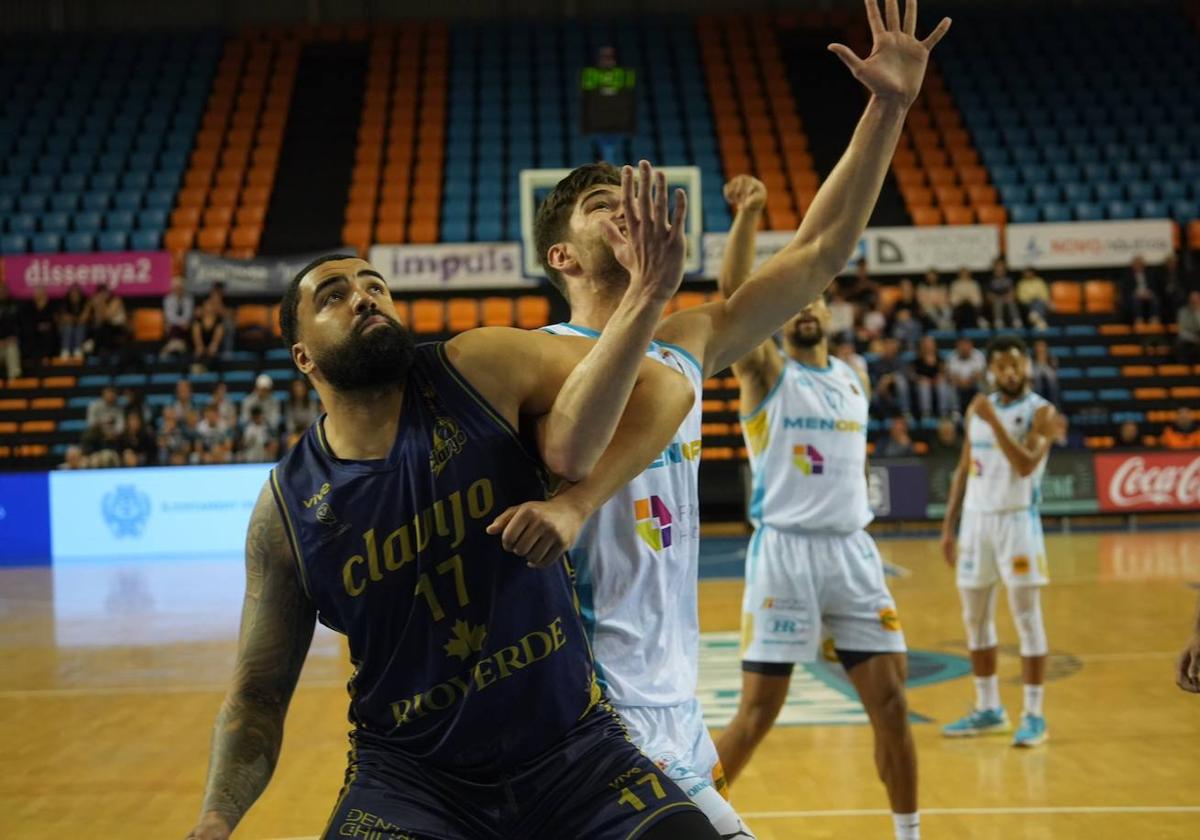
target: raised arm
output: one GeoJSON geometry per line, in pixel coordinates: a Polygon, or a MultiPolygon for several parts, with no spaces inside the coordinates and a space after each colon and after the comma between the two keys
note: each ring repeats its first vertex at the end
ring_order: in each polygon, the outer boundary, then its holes
{"type": "Polygon", "coordinates": [[[285,716],[315,629],[315,608],[303,591],[270,486],[264,486],[251,516],[246,543],[246,585],[234,678],[217,718],[201,817],[187,840],[225,840],[266,787],[279,757],[285,716]]]}
{"type": "Polygon", "coordinates": [[[982,393],[973,398],[971,406],[977,416],[991,427],[995,435],[997,445],[1014,470],[1023,478],[1031,475],[1048,453],[1053,443],[1057,421],[1057,410],[1051,405],[1044,405],[1035,412],[1030,429],[1022,442],[1013,437],[999,420],[992,402],[982,393]]]}
{"type": "MultiPolygon", "coordinates": [[[[767,195],[766,186],[750,175],[739,175],[726,184],[724,192],[726,200],[735,208],[734,220],[728,237],[718,278],[718,287],[724,299],[729,300],[745,282],[751,273],[756,253],[756,232],[767,195]]],[[[733,364],[732,369],[739,382],[740,402],[747,412],[762,402],[783,368],[783,359],[772,339],[768,338],[733,364]]]]}
{"type": "MultiPolygon", "coordinates": [[[[944,559],[952,567],[956,565],[957,533],[969,471],[971,466],[971,449],[969,440],[964,438],[963,447],[960,457],[952,478],[941,534],[941,547],[944,559]]],[[[969,428],[970,410],[964,420],[964,428],[969,428]]]]}
{"type": "Polygon", "coordinates": [[[886,25],[881,18],[876,0],[865,0],[874,43],[871,54],[863,61],[840,43],[829,46],[872,94],[844,155],[825,180],[792,241],[763,265],[728,301],[691,309],[668,318],[659,332],[665,339],[682,345],[704,360],[705,374],[721,370],[747,354],[777,330],[789,318],[816,299],[852,256],[877,199],[909,108],[920,90],[930,52],[951,25],[947,18],[923,41],[915,39],[917,0],[909,1],[902,26],[897,0],[886,0],[886,25]]]}

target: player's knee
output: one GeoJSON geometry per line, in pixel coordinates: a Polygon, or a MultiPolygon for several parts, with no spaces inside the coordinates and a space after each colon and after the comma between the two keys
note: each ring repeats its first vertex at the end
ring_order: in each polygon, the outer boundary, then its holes
{"type": "Polygon", "coordinates": [[[1014,591],[1010,604],[1019,638],[1020,654],[1025,657],[1044,656],[1049,649],[1037,589],[1024,587],[1022,591],[1014,591]]]}
{"type": "Polygon", "coordinates": [[[963,587],[961,591],[962,615],[967,638],[967,646],[969,650],[983,650],[997,646],[998,641],[993,610],[991,604],[990,591],[963,587]]]}
{"type": "Polygon", "coordinates": [[[907,726],[908,716],[908,706],[905,692],[902,685],[888,685],[875,702],[873,712],[880,728],[888,732],[895,732],[902,731],[907,726]]]}
{"type": "Polygon", "coordinates": [[[770,731],[779,713],[778,705],[765,700],[756,701],[752,700],[744,705],[741,716],[744,724],[753,739],[758,742],[770,731]]]}

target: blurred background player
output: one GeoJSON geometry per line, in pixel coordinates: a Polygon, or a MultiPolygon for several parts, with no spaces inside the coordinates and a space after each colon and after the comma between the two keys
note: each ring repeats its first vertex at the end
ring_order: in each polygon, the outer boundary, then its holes
{"type": "Polygon", "coordinates": [[[976,689],[975,710],[942,729],[947,738],[1009,732],[1011,724],[999,696],[997,669],[997,638],[994,618],[997,581],[1004,580],[1019,638],[1024,690],[1024,711],[1012,744],[1028,748],[1045,742],[1047,730],[1043,709],[1043,690],[1047,645],[1039,589],[1048,583],[1045,546],[1039,510],[1040,486],[1050,448],[1062,429],[1054,406],[1030,389],[1028,355],[1024,342],[1013,335],[994,338],[987,350],[988,374],[997,391],[975,396],[968,408],[964,446],[954,475],[942,532],[942,550],[947,563],[957,567],[957,579],[976,689]]]}
{"type": "MultiPolygon", "coordinates": [[[[924,41],[916,39],[916,2],[908,3],[902,23],[897,3],[888,0],[886,24],[875,2],[866,3],[874,49],[865,61],[841,44],[829,46],[872,94],[845,153],[824,182],[793,239],[750,277],[731,298],[676,312],[654,330],[650,354],[690,377],[698,400],[669,449],[589,520],[573,549],[584,616],[589,625],[601,679],[641,749],[685,789],[725,837],[752,836],[723,796],[723,772],[696,696],[699,631],[697,595],[699,536],[699,473],[701,398],[704,380],[751,352],[820,294],[851,257],[876,202],[908,111],[921,88],[929,53],[951,25],[945,18],[924,41]]],[[[550,279],[571,305],[571,322],[545,329],[564,335],[600,336],[622,322],[613,313],[637,264],[631,247],[647,220],[666,216],[665,180],[642,161],[635,194],[633,169],[625,167],[618,182],[614,168],[601,164],[579,167],[562,180],[540,206],[535,223],[537,253],[550,279]],[[650,184],[656,184],[659,199],[652,202],[650,184]]]]}
{"type": "MultiPolygon", "coordinates": [[[[898,840],[919,839],[916,752],[909,725],[904,685],[907,675],[907,653],[895,604],[885,582],[882,560],[872,538],[863,530],[873,517],[868,503],[866,461],[869,385],[846,363],[829,355],[830,312],[823,299],[815,300],[783,328],[783,353],[770,339],[732,367],[740,388],[741,419],[754,475],[750,515],[756,528],[748,550],[743,605],[742,693],[737,713],[717,742],[718,753],[732,785],[775,721],[786,698],[794,664],[816,659],[824,627],[869,716],[875,734],[877,769],[887,789],[898,840]]],[[[766,188],[754,178],[740,175],[726,186],[725,197],[737,209],[718,282],[723,296],[733,295],[749,273],[755,256],[755,233],[766,198],[766,188]]]]}

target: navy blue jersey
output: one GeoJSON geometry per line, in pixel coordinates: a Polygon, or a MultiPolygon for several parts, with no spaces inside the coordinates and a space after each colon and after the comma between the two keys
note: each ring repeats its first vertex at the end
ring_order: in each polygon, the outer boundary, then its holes
{"type": "Polygon", "coordinates": [[[441,344],[420,345],[405,390],[397,439],[385,460],[343,461],[330,452],[320,419],[272,472],[271,480],[305,588],[324,624],[346,635],[355,672],[349,682],[355,742],[453,771],[491,773],[532,757],[560,740],[600,698],[567,562],[537,571],[501,547],[500,538],[484,530],[507,507],[546,497],[546,473],[512,429],[452,367],[441,344]]]}

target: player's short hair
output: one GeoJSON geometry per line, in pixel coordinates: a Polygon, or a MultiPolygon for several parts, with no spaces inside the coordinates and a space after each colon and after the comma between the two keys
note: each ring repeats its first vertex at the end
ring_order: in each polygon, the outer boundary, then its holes
{"type": "Polygon", "coordinates": [[[1003,334],[992,338],[987,346],[986,357],[990,363],[996,355],[1003,354],[1015,349],[1023,356],[1028,355],[1028,348],[1023,339],[1013,334],[1003,334]]]}
{"type": "Polygon", "coordinates": [[[291,348],[298,339],[299,324],[298,319],[299,286],[303,278],[311,271],[325,262],[352,259],[357,259],[357,256],[348,254],[328,254],[314,259],[302,268],[294,277],[285,291],[281,303],[279,318],[282,338],[286,347],[291,348]]]}
{"type": "Polygon", "coordinates": [[[561,180],[539,206],[534,222],[534,241],[539,262],[547,274],[553,286],[567,299],[566,282],[560,273],[548,264],[548,249],[565,238],[569,220],[579,196],[586,190],[598,184],[621,186],[620,171],[610,163],[600,162],[577,167],[561,180]]]}

